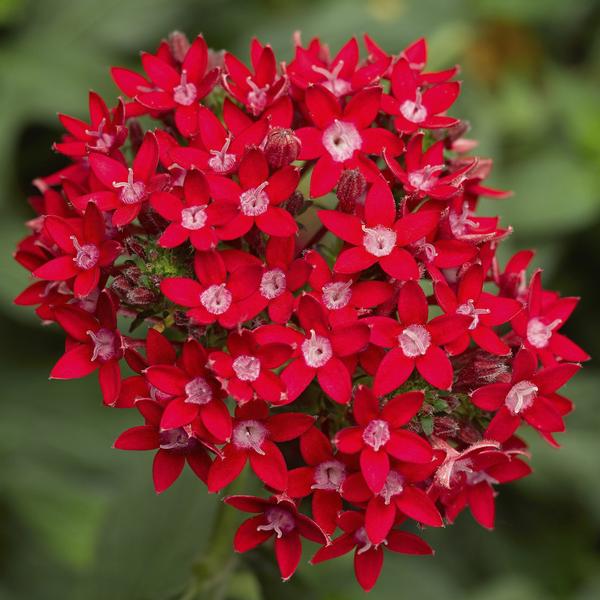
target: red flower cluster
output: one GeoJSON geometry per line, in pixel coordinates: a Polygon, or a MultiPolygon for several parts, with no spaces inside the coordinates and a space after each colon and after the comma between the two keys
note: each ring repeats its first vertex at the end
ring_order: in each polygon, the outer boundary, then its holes
{"type": "Polygon", "coordinates": [[[356,578],[366,591],[375,585],[386,551],[431,555],[430,547],[406,527],[450,524],[467,505],[481,526],[493,528],[495,486],[529,475],[526,444],[515,435],[522,424],[533,428],[553,446],[572,403],[558,392],[589,357],[560,331],[579,300],[542,289],[541,271],[526,275],[532,252],[517,253],[502,270],[496,257],[497,246],[512,231],[476,214],[479,197],[507,195],[482,184],[491,162],[467,156],[466,124],[447,114],[460,92],[455,70],[426,72],[426,43],[421,39],[397,55],[389,55],[367,37],[364,57],[353,38],[333,57],[318,39],[297,48],[290,64],[278,63],[271,48],[253,40],[250,69],[234,55],[210,51],[201,35],[191,44],[178,32],[141,58],[145,74],[114,67],[113,77],[124,96],[111,110],[95,92],[89,98],[90,123],[61,114],[66,133],[54,148],[70,161],[64,169],[34,182],[39,192],[30,201],[38,216],[29,222],[30,233],[19,245],[15,257],[35,278],[15,302],[35,306],[41,320],[58,324],[66,333],[65,352],[51,372],[52,378],[79,378],[97,370],[105,405],[139,412],[141,422],[117,437],[116,449],[155,451],[153,474],[157,493],[171,487],[187,463],[212,493],[222,491],[249,466],[268,492],[268,497],[231,496],[225,502],[252,515],[235,534],[235,549],[243,553],[272,538],[282,578],[290,578],[302,557],[301,537],[323,545],[311,561],[317,563],[354,551],[356,578]],[[135,374],[122,379],[123,360],[135,374]]]}

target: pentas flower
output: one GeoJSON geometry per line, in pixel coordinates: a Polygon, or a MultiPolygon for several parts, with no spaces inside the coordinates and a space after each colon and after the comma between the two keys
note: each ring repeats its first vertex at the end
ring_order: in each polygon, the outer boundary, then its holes
{"type": "Polygon", "coordinates": [[[74,295],[79,298],[87,296],[98,286],[103,269],[110,267],[123,250],[119,241],[106,238],[105,225],[102,214],[95,205],[89,204],[82,219],[66,219],[49,214],[44,221],[44,229],[49,238],[55,243],[62,254],[39,266],[32,274],[36,277],[49,281],[72,281],[74,295]]]}
{"type": "MultiPolygon", "coordinates": [[[[254,281],[247,269],[239,268],[228,274],[223,256],[214,250],[205,252],[197,252],[194,261],[194,271],[199,281],[182,277],[165,278],[161,283],[161,291],[170,300],[181,306],[188,308],[186,315],[196,322],[205,325],[217,322],[225,328],[231,328],[248,318],[244,308],[243,302],[251,293],[254,286],[254,281]]],[[[247,255],[248,261],[252,262],[252,257],[247,255]]]]}
{"type": "Polygon", "coordinates": [[[214,351],[210,353],[207,365],[229,395],[233,396],[239,403],[245,403],[255,398],[259,398],[273,404],[286,403],[286,388],[280,378],[273,370],[279,367],[289,359],[292,352],[290,346],[283,344],[259,344],[253,331],[243,329],[229,334],[227,344],[228,353],[220,351],[214,351]]]}
{"type": "Polygon", "coordinates": [[[291,214],[279,206],[283,202],[294,192],[299,180],[299,172],[295,167],[286,166],[269,175],[269,166],[263,152],[258,149],[250,149],[240,163],[238,171],[239,184],[228,178],[216,176],[210,178],[210,191],[216,201],[213,207],[218,219],[228,222],[218,230],[218,237],[223,240],[232,240],[245,235],[254,225],[263,232],[270,235],[286,237],[295,234],[298,227],[291,214]]]}
{"type": "Polygon", "coordinates": [[[254,316],[267,308],[269,318],[275,323],[283,324],[289,321],[294,310],[295,300],[294,294],[307,283],[310,271],[310,265],[301,258],[296,258],[295,239],[291,237],[271,237],[265,247],[265,264],[249,266],[248,269],[254,271],[256,280],[258,284],[254,293],[248,298],[247,305],[253,307],[248,310],[254,316]]]}
{"type": "Polygon", "coordinates": [[[337,516],[342,510],[343,506],[340,492],[349,471],[351,461],[348,456],[334,452],[330,439],[316,427],[312,427],[300,437],[300,450],[302,458],[307,466],[299,467],[288,472],[288,485],[286,489],[286,494],[293,498],[303,498],[311,496],[312,500],[312,513],[315,520],[326,533],[330,534],[334,532],[337,526],[337,516]]]}
{"type": "Polygon", "coordinates": [[[324,45],[315,37],[305,49],[298,40],[296,46],[295,57],[288,66],[286,71],[293,85],[303,90],[314,84],[320,84],[337,97],[344,97],[374,83],[385,73],[391,61],[391,57],[384,57],[369,64],[359,65],[359,48],[355,37],[348,41],[333,58],[330,57],[328,48],[324,45]]]}
{"type": "Polygon", "coordinates": [[[340,273],[355,273],[363,271],[377,264],[390,276],[402,281],[419,278],[419,270],[413,255],[404,247],[421,239],[434,230],[439,220],[439,213],[435,210],[423,210],[397,218],[395,201],[389,188],[381,182],[376,182],[370,188],[365,200],[363,220],[356,216],[332,210],[322,210],[317,214],[325,227],[350,245],[337,256],[333,271],[340,273]]]}
{"type": "Polygon", "coordinates": [[[500,355],[506,355],[510,353],[510,347],[504,342],[500,338],[493,328],[507,322],[522,309],[522,305],[514,299],[504,298],[483,291],[484,273],[481,265],[473,265],[461,276],[455,294],[448,284],[442,281],[435,283],[435,296],[441,308],[448,314],[456,314],[468,316],[472,319],[466,331],[454,341],[446,345],[446,350],[453,355],[462,354],[468,347],[471,339],[480,347],[490,353],[500,355]]]}
{"type": "Polygon", "coordinates": [[[494,485],[505,483],[523,478],[531,473],[531,467],[518,457],[526,453],[517,443],[512,447],[508,446],[506,450],[499,450],[499,443],[491,441],[483,441],[475,443],[460,452],[442,440],[436,439],[433,446],[445,453],[434,480],[431,496],[440,500],[444,507],[444,515],[451,524],[467,505],[475,519],[482,527],[493,530],[495,518],[494,485]]]}
{"type": "Polygon", "coordinates": [[[372,317],[368,319],[371,327],[371,343],[389,349],[379,366],[374,381],[374,390],[377,395],[387,394],[402,385],[410,376],[415,368],[426,381],[435,387],[442,389],[450,389],[453,381],[453,367],[446,353],[441,347],[460,337],[472,322],[472,317],[460,314],[438,316],[428,321],[429,308],[425,294],[417,282],[408,280],[400,290],[397,305],[399,320],[387,317],[372,317]]]}
{"type": "Polygon", "coordinates": [[[198,36],[189,48],[180,67],[164,57],[142,52],[142,64],[149,80],[132,71],[116,67],[112,69],[112,75],[115,82],[125,95],[135,99],[137,103],[149,111],[160,113],[174,111],[175,122],[180,133],[188,138],[198,133],[198,111],[199,101],[211,91],[219,77],[219,70],[215,68],[208,70],[208,48],[202,36],[198,36]]]}
{"type": "Polygon", "coordinates": [[[164,408],[159,402],[149,399],[141,399],[134,404],[145,420],[145,425],[135,426],[124,431],[114,443],[114,447],[121,450],[138,451],[157,450],[154,457],[152,470],[155,492],[161,493],[168,489],[178,478],[187,463],[199,479],[206,483],[211,462],[209,451],[217,453],[217,449],[208,440],[209,436],[198,421],[183,427],[166,429],[161,427],[162,416],[164,408]]]}
{"type": "Polygon", "coordinates": [[[71,379],[84,377],[97,370],[100,384],[105,404],[112,405],[117,399],[120,391],[121,377],[119,362],[123,355],[123,338],[117,327],[115,299],[106,291],[102,291],[95,316],[74,305],[59,305],[54,312],[54,318],[67,334],[66,351],[53,368],[49,378],[58,379],[71,379]]]}
{"type": "Polygon", "coordinates": [[[143,206],[150,198],[153,192],[159,190],[165,182],[165,176],[155,174],[158,163],[158,148],[155,136],[151,133],[147,133],[142,144],[133,161],[132,167],[127,167],[124,163],[99,153],[92,153],[89,158],[90,166],[94,175],[105,189],[101,189],[81,196],[76,200],[76,205],[82,209],[91,201],[96,203],[102,211],[114,210],[112,218],[112,224],[119,227],[129,224],[138,216],[143,206]]]}
{"type": "Polygon", "coordinates": [[[345,511],[338,517],[338,523],[343,533],[332,541],[330,545],[322,547],[311,559],[311,564],[316,564],[342,556],[354,550],[354,570],[357,581],[366,592],[370,591],[375,585],[383,567],[384,556],[383,549],[397,553],[416,555],[432,555],[433,551],[426,542],[414,534],[394,529],[389,532],[385,540],[380,543],[374,543],[369,537],[366,530],[364,514],[354,511],[345,511]]]}
{"type": "Polygon", "coordinates": [[[104,101],[96,92],[89,92],[89,106],[90,124],[79,119],[59,113],[58,118],[69,134],[60,142],[54,143],[53,148],[60,153],[70,157],[83,157],[92,151],[110,155],[116,154],[127,138],[128,133],[125,123],[125,110],[123,102],[119,101],[115,109],[109,110],[104,101]]]}
{"type": "Polygon", "coordinates": [[[248,147],[260,147],[264,140],[269,128],[269,121],[265,118],[243,126],[237,132],[238,126],[232,109],[226,110],[230,103],[226,100],[224,104],[224,112],[223,117],[225,124],[210,110],[202,105],[198,108],[199,127],[199,134],[189,146],[175,146],[169,150],[170,160],[186,169],[194,168],[207,173],[212,173],[216,175],[228,175],[236,171],[241,159],[248,147]]]}
{"type": "Polygon", "coordinates": [[[332,273],[324,258],[315,251],[309,251],[304,255],[304,259],[312,269],[308,280],[315,296],[327,309],[331,324],[335,326],[354,321],[363,314],[367,313],[372,309],[387,302],[393,296],[393,287],[387,282],[374,280],[362,281],[355,281],[347,275],[332,273]]]}
{"type": "Polygon", "coordinates": [[[532,427],[544,434],[550,434],[564,430],[564,425],[560,410],[555,404],[554,393],[571,379],[582,366],[575,363],[561,363],[537,371],[537,359],[535,353],[523,348],[517,354],[513,362],[512,376],[509,383],[497,383],[479,388],[471,394],[471,400],[479,409],[496,412],[484,434],[487,438],[503,442],[511,437],[524,420],[532,427]]]}
{"type": "Polygon", "coordinates": [[[296,351],[296,356],[281,373],[281,377],[287,388],[288,401],[293,402],[304,391],[315,377],[323,391],[337,403],[346,404],[350,400],[355,362],[352,357],[367,345],[369,337],[368,325],[358,322],[338,327],[332,327],[322,306],[312,296],[304,295],[299,301],[296,315],[304,333],[287,328],[272,328],[270,336],[272,340],[287,343],[291,339],[296,351]]]}
{"type": "Polygon", "coordinates": [[[341,494],[345,500],[357,506],[366,506],[365,515],[365,528],[369,538],[375,545],[384,541],[395,524],[411,518],[423,525],[441,527],[443,522],[434,500],[422,489],[416,483],[431,477],[437,465],[433,461],[426,465],[418,465],[398,462],[392,463],[391,468],[380,491],[376,493],[369,487],[361,473],[354,473],[348,476],[342,486],[341,494]]]}
{"type": "Polygon", "coordinates": [[[259,116],[279,99],[286,104],[291,118],[293,109],[289,97],[285,94],[287,80],[278,73],[276,60],[272,48],[268,46],[262,46],[258,40],[254,39],[251,45],[251,60],[254,73],[249,70],[239,59],[229,52],[225,53],[224,60],[226,71],[223,78],[223,84],[228,93],[245,106],[252,116],[259,116]]]}
{"type": "Polygon", "coordinates": [[[487,186],[492,161],[472,154],[478,143],[467,137],[468,124],[447,115],[460,91],[455,68],[426,72],[427,44],[422,38],[393,54],[365,35],[365,54],[353,37],[335,54],[318,37],[303,46],[299,34],[294,35],[295,55],[289,64],[278,60],[271,46],[252,40],[249,66],[231,53],[210,51],[201,35],[192,42],[176,31],[141,59],[146,75],[114,67],[113,78],[128,100],[107,103],[93,91],[89,96],[89,121],[58,115],[66,132],[55,147],[70,163],[35,180],[26,237],[16,247],[15,258],[35,279],[14,302],[33,306],[44,324],[56,324],[66,333],[65,351],[50,376],[69,380],[97,371],[105,405],[133,409],[140,420],[118,437],[115,448],[154,451],[153,478],[157,493],[173,485],[187,462],[209,492],[217,493],[250,470],[270,497],[231,496],[226,502],[255,515],[240,527],[233,545],[244,552],[275,536],[275,553],[284,580],[294,573],[301,555],[301,536],[323,545],[313,558],[314,564],[354,551],[355,575],[365,591],[373,588],[383,565],[383,551],[431,555],[429,545],[399,527],[439,527],[453,522],[466,507],[486,529],[494,526],[494,498],[501,484],[529,475],[527,446],[515,433],[524,421],[554,447],[574,404],[558,391],[590,356],[560,332],[579,301],[542,288],[540,271],[527,275],[533,252],[520,250],[501,268],[496,251],[512,230],[497,217],[479,215],[480,198],[504,199],[509,193],[487,186]],[[305,199],[304,175],[311,198],[336,193],[318,202],[305,199]],[[131,372],[121,380],[122,360],[131,372]]]}
{"type": "Polygon", "coordinates": [[[186,174],[182,190],[183,198],[173,192],[157,192],[151,196],[151,207],[170,223],[158,240],[159,245],[166,248],[173,248],[179,246],[189,240],[193,247],[201,251],[206,251],[216,247],[219,240],[214,227],[216,221],[214,212],[209,205],[210,197],[208,185],[204,176],[198,172],[191,171],[186,174]]]}
{"type": "Polygon", "coordinates": [[[161,428],[170,429],[186,426],[199,417],[206,430],[217,440],[223,442],[230,439],[232,428],[231,418],[218,383],[206,366],[208,358],[207,350],[194,340],[189,340],[184,345],[177,365],[151,365],[143,373],[152,387],[171,398],[164,410],[161,421],[161,428]]]}
{"type": "Polygon", "coordinates": [[[420,129],[435,129],[451,127],[457,123],[457,119],[443,115],[454,103],[460,92],[460,83],[454,82],[436,83],[423,90],[422,85],[406,58],[401,58],[395,63],[390,77],[392,94],[384,96],[382,106],[385,111],[394,117],[394,124],[397,130],[402,133],[411,133],[420,129]]]}
{"type": "Polygon", "coordinates": [[[311,197],[323,196],[334,188],[344,168],[353,168],[370,169],[372,164],[376,173],[379,169],[367,160],[367,155],[376,155],[381,156],[385,147],[390,156],[396,156],[404,150],[402,141],[385,129],[371,126],[379,111],[381,98],[381,89],[374,87],[362,90],[352,97],[343,109],[335,96],[323,86],[315,85],[307,90],[305,96],[307,109],[314,126],[301,128],[295,132],[301,143],[299,159],[304,160],[318,159],[311,174],[310,189],[311,197]]]}
{"type": "Polygon", "coordinates": [[[335,443],[338,450],[346,454],[360,453],[360,466],[361,472],[370,490],[375,494],[379,494],[383,488],[390,472],[390,458],[417,463],[429,463],[433,456],[432,448],[427,441],[414,432],[402,428],[415,416],[423,404],[424,396],[422,392],[411,392],[393,397],[381,408],[377,398],[370,389],[360,385],[356,391],[353,403],[353,416],[358,426],[342,429],[335,435],[335,443]]]}
{"type": "Polygon", "coordinates": [[[270,415],[268,406],[264,401],[256,400],[236,406],[231,441],[222,448],[222,455],[214,461],[209,474],[208,489],[211,493],[219,491],[236,479],[248,461],[254,472],[268,487],[280,491],[287,487],[287,465],[277,443],[290,441],[299,437],[313,425],[315,419],[308,414],[290,412],[270,415]]]}
{"type": "Polygon", "coordinates": [[[235,534],[234,543],[234,550],[241,553],[246,552],[264,543],[274,536],[274,545],[276,558],[282,579],[287,580],[294,574],[300,561],[302,552],[301,537],[323,545],[329,542],[328,537],[314,521],[299,512],[295,503],[283,495],[271,497],[267,499],[251,496],[228,496],[224,501],[231,506],[243,512],[254,513],[258,515],[245,520],[235,534]]]}
{"type": "Polygon", "coordinates": [[[415,195],[419,199],[426,196],[438,200],[447,200],[458,194],[461,190],[461,185],[468,171],[474,166],[473,161],[450,173],[445,173],[446,167],[443,153],[444,149],[443,142],[435,142],[424,153],[422,148],[424,134],[415,134],[407,145],[405,156],[405,168],[401,167],[397,160],[392,159],[393,155],[386,151],[385,155],[387,164],[394,175],[402,184],[405,191],[409,194],[415,195]]]}
{"type": "Polygon", "coordinates": [[[532,277],[529,287],[529,293],[526,307],[511,322],[513,329],[520,337],[525,347],[536,354],[546,365],[554,363],[558,359],[581,362],[589,360],[590,356],[576,344],[558,331],[566,322],[579,302],[579,297],[569,297],[561,298],[556,294],[544,291],[541,282],[541,271],[537,270],[532,277]]]}

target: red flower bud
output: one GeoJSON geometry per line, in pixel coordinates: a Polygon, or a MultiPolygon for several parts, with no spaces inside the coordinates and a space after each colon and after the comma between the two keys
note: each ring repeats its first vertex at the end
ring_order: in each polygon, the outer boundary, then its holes
{"type": "Polygon", "coordinates": [[[346,213],[354,213],[357,200],[365,193],[367,184],[366,180],[362,173],[357,169],[343,171],[338,181],[336,195],[339,201],[339,210],[346,213]]]}
{"type": "Polygon", "coordinates": [[[300,149],[300,142],[291,129],[279,127],[275,127],[268,133],[264,150],[267,160],[271,167],[276,168],[280,168],[289,164],[297,159],[300,149]]]}

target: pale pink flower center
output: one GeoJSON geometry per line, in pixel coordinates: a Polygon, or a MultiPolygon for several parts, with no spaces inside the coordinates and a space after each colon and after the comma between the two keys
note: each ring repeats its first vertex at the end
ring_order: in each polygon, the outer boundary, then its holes
{"type": "Polygon", "coordinates": [[[242,213],[247,216],[258,216],[265,213],[268,209],[269,203],[269,198],[267,194],[264,190],[269,183],[265,181],[255,188],[252,188],[245,191],[240,195],[240,208],[242,213]]]}
{"type": "Polygon", "coordinates": [[[295,519],[292,513],[285,509],[278,507],[271,507],[266,510],[264,514],[267,523],[256,527],[258,531],[274,531],[277,537],[280,538],[294,530],[295,526],[295,519]]]}
{"type": "Polygon", "coordinates": [[[358,547],[357,554],[362,554],[366,552],[371,549],[374,545],[369,538],[364,526],[357,529],[354,533],[354,538],[356,542],[358,547]]]}
{"type": "Polygon", "coordinates": [[[549,324],[545,324],[542,320],[536,317],[529,320],[526,333],[528,342],[534,347],[539,349],[544,348],[548,345],[549,341],[552,336],[554,330],[560,325],[562,321],[558,319],[549,324]]]}
{"type": "Polygon", "coordinates": [[[105,328],[101,328],[95,332],[90,330],[86,332],[92,340],[94,345],[91,358],[92,362],[97,360],[104,362],[114,359],[119,355],[119,347],[120,341],[117,335],[114,331],[105,328]]]}
{"type": "Polygon", "coordinates": [[[97,138],[95,144],[96,145],[88,144],[89,147],[100,152],[107,153],[112,147],[115,141],[115,136],[104,132],[104,128],[106,125],[106,119],[102,119],[98,127],[98,131],[88,130],[84,131],[88,136],[97,138]]]}
{"type": "Polygon", "coordinates": [[[331,343],[326,337],[316,334],[314,330],[311,330],[310,337],[304,340],[301,346],[301,350],[305,361],[308,366],[315,368],[321,367],[329,361],[333,353],[331,343]]]}
{"type": "Polygon", "coordinates": [[[428,113],[427,109],[422,103],[421,93],[418,89],[414,101],[408,99],[404,101],[400,107],[400,112],[405,119],[413,123],[421,123],[426,120],[428,113]]]}
{"type": "Polygon", "coordinates": [[[191,427],[188,426],[180,428],[163,430],[159,430],[159,444],[161,449],[176,452],[180,452],[189,450],[197,446],[197,440],[193,437],[191,427]]]}
{"type": "Polygon", "coordinates": [[[261,366],[260,360],[257,357],[248,355],[239,355],[233,362],[232,367],[238,379],[245,381],[253,382],[259,377],[261,366]]]}
{"type": "Polygon", "coordinates": [[[322,289],[322,294],[323,302],[328,309],[333,310],[344,308],[350,301],[352,294],[351,285],[352,287],[352,281],[339,281],[325,284],[322,289]]]}
{"type": "Polygon", "coordinates": [[[83,270],[88,270],[93,268],[97,265],[100,255],[99,248],[94,244],[86,244],[80,245],[76,237],[71,235],[71,240],[76,251],[76,255],[73,260],[77,267],[83,270]]]}
{"type": "Polygon", "coordinates": [[[404,489],[404,477],[399,473],[393,470],[389,472],[383,487],[379,493],[379,495],[383,498],[386,505],[390,505],[391,498],[402,493],[404,489]]]}
{"type": "Polygon", "coordinates": [[[320,464],[315,468],[314,475],[314,483],[310,489],[331,490],[339,490],[341,486],[346,478],[346,469],[344,464],[336,460],[330,460],[320,464]]]}
{"type": "Polygon", "coordinates": [[[499,481],[494,478],[487,473],[483,471],[477,471],[477,472],[466,473],[466,478],[467,484],[472,486],[480,483],[485,482],[491,485],[499,484],[499,481]]]}
{"type": "Polygon", "coordinates": [[[206,206],[191,206],[182,209],[181,214],[181,226],[188,230],[199,230],[205,226],[207,219],[206,206]]]}
{"type": "Polygon", "coordinates": [[[351,90],[351,84],[347,81],[338,77],[343,67],[344,63],[343,61],[339,61],[333,69],[331,70],[315,65],[312,66],[313,71],[324,76],[326,80],[321,84],[336,96],[341,97],[347,95],[351,90]]]}
{"type": "Polygon", "coordinates": [[[416,323],[405,328],[398,337],[399,345],[406,357],[411,358],[424,355],[427,351],[431,344],[431,336],[428,330],[422,325],[416,323]]]}
{"type": "Polygon", "coordinates": [[[468,328],[470,330],[475,329],[479,324],[479,320],[481,315],[486,315],[491,313],[490,309],[480,308],[476,308],[472,299],[468,299],[467,302],[457,307],[456,312],[457,314],[471,317],[472,321],[468,328]]]}
{"type": "Polygon", "coordinates": [[[343,162],[353,157],[355,151],[359,150],[362,146],[362,138],[356,127],[353,123],[336,120],[323,131],[322,139],[322,143],[334,161],[339,162],[343,162]]]}
{"type": "Polygon", "coordinates": [[[200,405],[204,405],[210,402],[213,396],[212,389],[204,377],[199,376],[189,381],[185,386],[185,391],[186,395],[185,402],[200,405]]]}
{"type": "Polygon", "coordinates": [[[362,436],[364,442],[376,451],[377,451],[389,441],[390,437],[390,431],[388,422],[381,419],[375,419],[370,421],[363,431],[362,436]]]}
{"type": "Polygon", "coordinates": [[[437,184],[438,178],[437,174],[442,168],[442,166],[434,166],[428,165],[416,171],[411,171],[408,175],[409,184],[416,189],[422,191],[426,192],[432,189],[437,184]]]}
{"type": "Polygon", "coordinates": [[[260,292],[263,297],[270,300],[276,298],[285,292],[286,288],[286,275],[284,271],[278,268],[274,268],[265,272],[262,276],[260,284],[260,292]]]}
{"type": "Polygon", "coordinates": [[[476,222],[469,218],[471,214],[468,203],[465,202],[460,213],[453,211],[449,212],[449,222],[452,233],[458,237],[462,236],[468,233],[468,228],[476,229],[480,225],[476,222]]]}
{"type": "Polygon", "coordinates": [[[259,454],[265,455],[262,445],[267,436],[268,430],[261,422],[254,420],[244,420],[236,424],[233,430],[232,439],[235,446],[242,449],[249,449],[253,450],[259,454]]]}
{"type": "Polygon", "coordinates": [[[270,87],[268,84],[261,88],[249,77],[246,80],[251,89],[248,93],[246,102],[248,107],[255,117],[256,116],[263,112],[267,105],[268,99],[267,93],[270,87]]]}
{"type": "Polygon", "coordinates": [[[176,103],[186,106],[193,104],[197,97],[197,87],[192,83],[187,81],[187,74],[186,70],[182,70],[180,82],[173,90],[173,98],[176,103]]]}
{"type": "Polygon", "coordinates": [[[113,182],[113,187],[120,189],[120,198],[122,203],[128,205],[136,204],[140,202],[145,198],[146,192],[146,185],[141,181],[134,181],[134,177],[133,168],[128,168],[128,180],[125,182],[113,182]]]}
{"type": "Polygon", "coordinates": [[[221,150],[210,149],[211,158],[208,160],[208,164],[213,171],[220,174],[227,173],[232,170],[236,162],[236,155],[232,153],[227,152],[231,143],[231,135],[226,140],[221,150]]]}
{"type": "Polygon", "coordinates": [[[220,315],[226,312],[230,307],[232,303],[232,294],[227,288],[225,283],[221,284],[213,284],[200,294],[200,302],[208,312],[214,315],[220,315]]]}
{"type": "Polygon", "coordinates": [[[426,241],[426,238],[422,238],[414,243],[413,246],[416,252],[422,253],[426,262],[431,262],[437,257],[438,253],[434,245],[426,241]]]}
{"type": "Polygon", "coordinates": [[[389,255],[396,245],[397,235],[395,231],[382,225],[377,225],[371,228],[363,226],[363,230],[364,234],[363,239],[363,245],[367,252],[377,257],[381,257],[389,255]]]}
{"type": "Polygon", "coordinates": [[[515,384],[509,391],[505,400],[505,404],[512,415],[518,415],[532,406],[537,395],[538,391],[538,387],[530,381],[524,380],[515,384]]]}

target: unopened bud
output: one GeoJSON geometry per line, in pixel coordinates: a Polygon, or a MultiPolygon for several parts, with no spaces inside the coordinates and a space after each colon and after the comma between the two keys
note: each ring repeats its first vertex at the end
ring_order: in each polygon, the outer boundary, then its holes
{"type": "Polygon", "coordinates": [[[455,438],[460,429],[460,427],[457,421],[448,416],[440,416],[438,417],[434,417],[433,424],[433,434],[438,437],[443,438],[455,438]]]}
{"type": "Polygon", "coordinates": [[[139,123],[138,119],[133,118],[128,121],[128,137],[131,147],[133,153],[136,154],[141,146],[144,138],[144,131],[139,123]]]}
{"type": "Polygon", "coordinates": [[[275,127],[268,132],[264,152],[270,166],[274,168],[279,168],[288,165],[297,159],[300,149],[300,141],[294,134],[293,130],[280,127],[275,127]]]}
{"type": "Polygon", "coordinates": [[[167,226],[165,219],[152,209],[148,207],[144,207],[138,216],[139,222],[147,233],[154,236],[162,232],[167,226]]]}
{"type": "Polygon", "coordinates": [[[132,284],[125,276],[121,275],[116,277],[115,277],[111,284],[111,288],[117,295],[117,296],[123,300],[125,300],[129,291],[132,289],[132,284]]]}
{"type": "Polygon", "coordinates": [[[366,180],[362,173],[357,169],[343,171],[338,181],[337,186],[336,195],[339,201],[339,210],[346,213],[352,214],[355,210],[356,204],[360,197],[365,193],[367,184],[366,180]]]}
{"type": "Polygon", "coordinates": [[[127,251],[130,255],[135,255],[145,260],[146,258],[146,250],[143,244],[135,237],[132,236],[127,238],[124,242],[125,247],[127,251]]]}
{"type": "Polygon", "coordinates": [[[190,47],[190,43],[187,37],[184,33],[177,31],[172,31],[168,37],[168,42],[171,54],[175,61],[181,64],[184,60],[190,47]]]}
{"type": "Polygon", "coordinates": [[[461,423],[458,432],[458,436],[460,440],[468,444],[472,444],[477,442],[481,440],[482,436],[481,432],[471,425],[467,423],[461,423]]]}
{"type": "Polygon", "coordinates": [[[133,288],[128,291],[125,298],[126,302],[132,305],[139,306],[147,306],[155,303],[157,299],[157,295],[150,289],[141,287],[136,287],[138,288],[133,288]]]}
{"type": "Polygon", "coordinates": [[[289,212],[292,216],[296,216],[301,213],[304,207],[305,203],[305,199],[303,194],[297,189],[285,202],[282,207],[289,212]]]}

